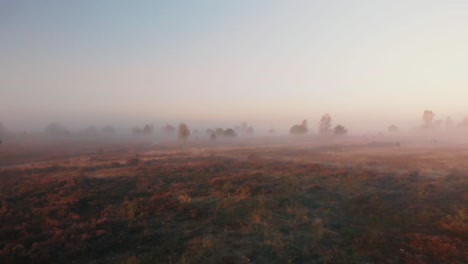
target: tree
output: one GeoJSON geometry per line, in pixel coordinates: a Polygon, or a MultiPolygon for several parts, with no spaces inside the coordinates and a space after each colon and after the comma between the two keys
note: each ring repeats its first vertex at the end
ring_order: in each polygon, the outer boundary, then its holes
{"type": "Polygon", "coordinates": [[[347,134],[348,130],[342,125],[337,125],[334,129],[334,131],[333,129],[335,135],[343,135],[347,134]]]}
{"type": "Polygon", "coordinates": [[[331,117],[327,112],[321,119],[319,125],[319,134],[322,135],[327,135],[331,133],[330,129],[331,127],[331,121],[332,121],[331,117]]]}
{"type": "Polygon", "coordinates": [[[142,135],[143,133],[143,129],[139,128],[140,127],[136,127],[132,129],[132,134],[135,135],[142,135]]]}
{"type": "Polygon", "coordinates": [[[102,128],[102,132],[109,135],[114,135],[116,132],[115,128],[112,126],[108,125],[102,128]]]}
{"type": "Polygon", "coordinates": [[[215,133],[211,133],[210,138],[210,140],[214,142],[214,140],[215,142],[217,137],[215,133]]]}
{"type": "Polygon", "coordinates": [[[97,130],[96,126],[92,125],[88,127],[83,131],[83,133],[84,135],[89,136],[96,136],[100,133],[98,133],[98,128],[97,130]]]}
{"type": "Polygon", "coordinates": [[[70,133],[64,126],[58,123],[54,122],[52,122],[47,125],[45,129],[45,133],[52,136],[60,136],[69,135],[70,133]]]}
{"type": "Polygon", "coordinates": [[[220,128],[216,128],[218,129],[214,129],[216,130],[214,131],[217,136],[223,136],[224,130],[225,129],[220,128]]]}
{"type": "Polygon", "coordinates": [[[460,128],[467,129],[468,127],[468,116],[466,117],[465,117],[459,125],[460,128]]]}
{"type": "Polygon", "coordinates": [[[227,138],[233,138],[237,136],[236,132],[233,129],[229,128],[225,130],[222,135],[227,138]]]}
{"type": "Polygon", "coordinates": [[[290,128],[290,134],[297,135],[302,135],[307,133],[308,131],[307,124],[307,120],[303,120],[302,124],[299,125],[295,125],[290,128]]]}
{"type": "Polygon", "coordinates": [[[178,131],[178,136],[179,140],[181,140],[185,143],[188,138],[190,134],[190,130],[189,130],[187,125],[184,123],[180,123],[178,131]]]}
{"type": "Polygon", "coordinates": [[[432,123],[435,116],[435,114],[430,110],[425,110],[423,114],[423,119],[424,125],[423,123],[423,128],[430,128],[432,127],[432,123]]]}
{"type": "Polygon", "coordinates": [[[399,127],[395,125],[392,125],[388,127],[388,132],[393,133],[399,132],[399,127]]]}
{"type": "Polygon", "coordinates": [[[142,133],[145,135],[150,135],[152,134],[154,129],[153,125],[146,124],[144,128],[143,129],[142,133]]]}
{"type": "Polygon", "coordinates": [[[214,130],[209,128],[204,132],[208,135],[212,135],[210,134],[214,133],[214,130]]]}
{"type": "Polygon", "coordinates": [[[246,121],[242,122],[240,129],[240,130],[242,133],[246,133],[248,128],[248,126],[246,122],[244,122],[246,121]]]}

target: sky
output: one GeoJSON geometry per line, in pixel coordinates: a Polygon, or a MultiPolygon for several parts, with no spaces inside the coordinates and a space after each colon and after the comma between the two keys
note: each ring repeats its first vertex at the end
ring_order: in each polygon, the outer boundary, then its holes
{"type": "Polygon", "coordinates": [[[0,0],[0,121],[8,127],[43,127],[49,122],[56,121],[68,125],[161,123],[182,121],[203,124],[239,124],[243,121],[282,129],[306,119],[314,126],[323,114],[330,113],[334,123],[342,123],[353,131],[379,130],[393,123],[409,127],[421,121],[423,109],[431,109],[439,119],[451,115],[456,121],[468,114],[468,0],[432,0],[380,1],[376,0],[278,1],[218,0],[152,1],[90,0],[75,1],[47,0],[0,0]]]}

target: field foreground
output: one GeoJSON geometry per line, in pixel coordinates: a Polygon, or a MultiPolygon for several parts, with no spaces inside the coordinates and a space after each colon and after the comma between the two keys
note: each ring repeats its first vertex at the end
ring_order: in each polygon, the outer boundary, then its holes
{"type": "Polygon", "coordinates": [[[305,148],[221,148],[209,150],[153,150],[138,154],[120,153],[104,154],[51,163],[4,169],[0,169],[0,263],[464,263],[468,257],[468,180],[467,167],[468,149],[416,148],[346,148],[333,146],[312,150],[305,148]]]}

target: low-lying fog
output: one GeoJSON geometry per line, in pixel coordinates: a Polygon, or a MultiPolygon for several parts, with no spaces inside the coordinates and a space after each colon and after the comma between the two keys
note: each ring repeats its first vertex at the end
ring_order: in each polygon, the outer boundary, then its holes
{"type": "Polygon", "coordinates": [[[124,123],[97,125],[80,126],[71,122],[64,123],[56,122],[50,122],[41,129],[36,128],[32,129],[16,130],[11,129],[6,125],[0,122],[0,138],[2,145],[19,144],[26,142],[36,141],[42,144],[57,142],[71,142],[82,141],[98,143],[103,142],[140,142],[144,141],[155,143],[203,144],[208,143],[212,145],[219,142],[239,144],[244,143],[287,143],[292,141],[299,142],[333,143],[344,142],[358,142],[363,143],[394,142],[400,144],[411,144],[427,142],[433,144],[461,144],[468,143],[468,117],[461,120],[454,120],[449,117],[442,119],[436,119],[436,114],[428,109],[422,112],[420,120],[411,126],[402,127],[399,123],[389,123],[384,127],[375,127],[366,131],[362,128],[354,130],[356,124],[344,122],[340,123],[334,121],[333,116],[327,113],[317,120],[305,119],[291,121],[289,126],[278,122],[278,126],[269,126],[264,123],[256,123],[241,122],[237,123],[221,122],[216,123],[204,122],[149,122],[131,126],[124,123]],[[262,139],[270,139],[263,142],[262,139]]]}

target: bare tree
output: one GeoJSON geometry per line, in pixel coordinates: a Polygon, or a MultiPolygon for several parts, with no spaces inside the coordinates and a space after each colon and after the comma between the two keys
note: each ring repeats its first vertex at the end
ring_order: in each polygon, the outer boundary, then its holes
{"type": "Polygon", "coordinates": [[[331,133],[331,121],[332,121],[331,117],[327,112],[321,119],[319,125],[319,134],[322,135],[327,135],[331,133]]]}
{"type": "Polygon", "coordinates": [[[188,127],[185,123],[180,123],[178,131],[178,136],[179,140],[183,141],[185,143],[188,138],[190,134],[190,131],[188,127]]]}
{"type": "Polygon", "coordinates": [[[435,116],[435,114],[430,110],[425,110],[423,114],[423,120],[424,124],[423,125],[424,128],[430,128],[432,127],[432,123],[435,116]]]}
{"type": "Polygon", "coordinates": [[[334,131],[333,129],[335,135],[343,135],[347,134],[348,130],[342,125],[337,125],[334,129],[334,131]]]}
{"type": "Polygon", "coordinates": [[[306,134],[308,131],[307,124],[307,120],[303,120],[303,122],[299,125],[295,125],[290,128],[290,134],[295,135],[299,135],[306,134]]]}

